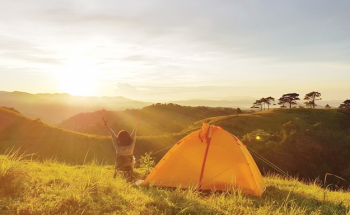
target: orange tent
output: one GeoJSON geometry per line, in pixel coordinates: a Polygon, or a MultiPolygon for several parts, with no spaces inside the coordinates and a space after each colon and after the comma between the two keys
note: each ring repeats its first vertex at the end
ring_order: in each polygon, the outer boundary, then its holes
{"type": "Polygon", "coordinates": [[[233,187],[241,189],[243,193],[257,196],[261,196],[266,187],[260,172],[254,160],[243,143],[230,133],[217,126],[209,125],[204,123],[201,129],[193,132],[182,139],[165,155],[146,179],[143,184],[149,183],[159,187],[170,187],[193,188],[200,190],[225,190],[233,186],[233,187]]]}

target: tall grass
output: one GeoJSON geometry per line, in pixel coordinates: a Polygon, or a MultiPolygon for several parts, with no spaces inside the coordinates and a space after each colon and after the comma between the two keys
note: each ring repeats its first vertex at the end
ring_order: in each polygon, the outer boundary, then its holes
{"type": "MultiPolygon", "coordinates": [[[[213,192],[203,193],[193,189],[179,189],[171,190],[158,188],[150,186],[137,186],[124,180],[120,177],[113,179],[114,168],[97,162],[91,162],[80,165],[73,166],[58,162],[54,158],[39,162],[24,160],[22,156],[16,156],[14,152],[1,155],[1,163],[9,169],[5,175],[14,175],[12,182],[16,181],[16,186],[22,185],[21,191],[15,195],[3,194],[3,185],[0,186],[0,214],[74,214],[181,214],[317,214],[350,214],[350,193],[346,191],[332,191],[323,189],[322,184],[301,182],[294,178],[289,179],[273,175],[265,177],[267,189],[262,198],[244,195],[239,189],[232,187],[225,192],[213,192]],[[323,191],[327,192],[327,199],[323,201],[323,191]],[[15,178],[24,178],[26,179],[17,182],[15,178]]],[[[136,169],[136,177],[144,177],[144,174],[138,174],[141,170],[136,169]]]]}
{"type": "Polygon", "coordinates": [[[19,154],[19,150],[16,150],[12,149],[7,151],[2,155],[0,155],[0,187],[1,185],[0,194],[11,195],[13,195],[17,193],[21,189],[24,182],[27,179],[28,175],[26,170],[23,164],[23,162],[19,162],[25,157],[27,157],[22,154],[19,154]]]}

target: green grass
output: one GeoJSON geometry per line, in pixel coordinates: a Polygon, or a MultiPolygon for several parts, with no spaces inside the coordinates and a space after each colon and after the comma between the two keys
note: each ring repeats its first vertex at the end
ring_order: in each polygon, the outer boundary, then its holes
{"type": "Polygon", "coordinates": [[[238,137],[242,137],[246,134],[258,129],[262,129],[269,132],[273,132],[280,131],[282,125],[290,121],[295,121],[302,131],[313,125],[320,122],[329,130],[333,132],[343,131],[347,132],[350,130],[340,122],[345,118],[337,109],[273,109],[271,110],[249,114],[239,114],[207,118],[199,121],[191,125],[188,129],[195,129],[200,128],[203,122],[211,124],[219,125],[225,129],[238,137]]]}
{"type": "MultiPolygon", "coordinates": [[[[112,179],[113,167],[102,163],[93,162],[82,165],[69,165],[61,163],[54,159],[47,160],[40,162],[20,159],[12,153],[8,153],[0,157],[1,172],[9,168],[16,176],[19,189],[7,190],[1,183],[0,190],[0,214],[20,214],[24,215],[31,214],[345,214],[350,214],[350,191],[332,191],[322,189],[320,182],[301,182],[295,179],[288,179],[275,176],[269,176],[265,177],[267,189],[262,198],[243,195],[239,190],[232,188],[230,192],[214,193],[202,193],[197,191],[176,189],[176,190],[159,189],[154,187],[137,186],[126,182],[119,175],[116,179],[112,179]]],[[[135,169],[135,176],[140,179],[145,177],[142,169],[135,169]]]]}

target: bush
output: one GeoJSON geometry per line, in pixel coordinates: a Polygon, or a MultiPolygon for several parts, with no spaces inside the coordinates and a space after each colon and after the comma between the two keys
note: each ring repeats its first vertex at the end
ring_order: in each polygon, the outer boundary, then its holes
{"type": "Polygon", "coordinates": [[[146,152],[144,156],[141,156],[140,161],[140,168],[144,169],[148,175],[148,173],[150,173],[155,166],[155,161],[153,157],[151,156],[152,154],[152,152],[148,152],[148,153],[146,152]]]}

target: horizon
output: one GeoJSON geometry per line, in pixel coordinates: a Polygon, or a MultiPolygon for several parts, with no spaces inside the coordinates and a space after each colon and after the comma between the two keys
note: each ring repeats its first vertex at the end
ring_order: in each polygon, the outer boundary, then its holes
{"type": "Polygon", "coordinates": [[[52,1],[48,3],[37,0],[27,1],[0,1],[0,51],[2,61],[0,61],[0,91],[38,93],[66,93],[74,96],[123,97],[138,101],[163,102],[198,99],[217,100],[236,96],[258,98],[272,96],[277,99],[284,94],[292,92],[299,93],[301,100],[307,92],[319,91],[323,100],[343,100],[350,99],[350,61],[350,26],[348,26],[350,1],[296,1],[284,2],[274,1],[262,2],[255,0],[249,2],[233,1],[214,2],[208,1],[188,1],[165,2],[160,0],[139,2],[130,2],[103,0],[73,1],[52,1]]]}
{"type": "MultiPolygon", "coordinates": [[[[261,98],[249,96],[232,96],[220,98],[212,99],[200,99],[196,98],[192,99],[174,100],[161,100],[163,101],[157,100],[154,101],[150,100],[136,100],[123,96],[90,96],[76,95],[72,95],[68,93],[32,93],[20,91],[0,91],[0,95],[1,97],[1,93],[23,93],[33,95],[67,95],[73,97],[97,98],[116,98],[120,97],[124,99],[131,100],[136,102],[151,103],[155,104],[156,103],[164,103],[162,104],[177,102],[195,102],[200,103],[201,101],[216,102],[248,102],[248,101],[252,103],[261,98]]],[[[335,104],[337,108],[343,101],[342,99],[324,99],[320,98],[322,99],[316,101],[317,106],[321,107],[327,103],[332,105],[333,109],[335,104]]],[[[299,94],[300,101],[297,101],[297,105],[301,106],[300,105],[304,106],[304,104],[303,95],[299,94]]],[[[235,105],[233,106],[235,106],[247,109],[246,105],[240,103],[235,105]]],[[[276,97],[272,97],[275,99],[276,106],[279,98],[276,97]]],[[[278,108],[281,106],[275,107],[272,104],[270,108],[271,109],[278,108]]],[[[220,105],[217,107],[225,107],[221,105],[220,105]]],[[[210,106],[214,107],[213,105],[210,106]]]]}

